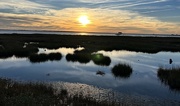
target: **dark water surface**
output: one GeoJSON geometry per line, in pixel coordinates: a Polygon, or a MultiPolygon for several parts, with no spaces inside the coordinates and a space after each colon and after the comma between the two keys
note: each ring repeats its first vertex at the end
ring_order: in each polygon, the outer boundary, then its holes
{"type": "Polygon", "coordinates": [[[74,83],[78,83],[85,84],[107,89],[111,89],[111,90],[130,95],[141,95],[156,98],[180,101],[180,89],[178,88],[175,90],[173,89],[167,84],[162,83],[157,74],[159,66],[162,66],[168,68],[180,66],[180,52],[160,52],[155,54],[151,54],[139,52],[133,52],[124,50],[116,51],[99,51],[96,53],[100,53],[105,56],[110,57],[110,65],[105,65],[95,64],[95,62],[91,60],[90,62],[82,63],[75,61],[67,61],[66,54],[73,54],[76,49],[76,51],[86,49],[79,46],[79,48],[61,48],[54,50],[49,50],[45,48],[39,48],[38,55],[43,53],[47,54],[52,53],[56,53],[58,52],[62,54],[61,60],[40,62],[32,62],[27,58],[19,58],[13,57],[5,59],[0,59],[0,77],[4,77],[11,78],[18,80],[31,81],[56,81],[74,83]],[[116,75],[112,72],[112,68],[119,63],[121,64],[125,64],[129,65],[132,69],[132,73],[127,76],[120,75],[116,75]],[[173,61],[173,64],[169,64],[170,57],[173,61]],[[99,74],[96,72],[101,72],[99,74]]]}

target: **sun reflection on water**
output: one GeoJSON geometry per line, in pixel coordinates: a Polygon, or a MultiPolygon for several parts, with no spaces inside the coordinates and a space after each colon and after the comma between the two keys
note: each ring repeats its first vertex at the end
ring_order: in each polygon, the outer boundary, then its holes
{"type": "Polygon", "coordinates": [[[65,56],[65,55],[70,54],[72,54],[76,51],[80,51],[86,49],[83,47],[73,48],[69,48],[61,47],[63,48],[56,49],[52,49],[42,48],[38,48],[39,50],[38,54],[42,54],[43,53],[47,54],[54,53],[60,53],[65,56]]]}

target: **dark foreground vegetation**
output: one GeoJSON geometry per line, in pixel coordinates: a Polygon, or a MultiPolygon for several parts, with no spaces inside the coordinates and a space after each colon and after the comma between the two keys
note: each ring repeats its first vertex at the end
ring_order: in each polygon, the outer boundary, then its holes
{"type": "Polygon", "coordinates": [[[72,96],[68,94],[67,90],[63,89],[58,93],[54,92],[57,91],[54,89],[49,85],[42,83],[19,83],[8,79],[4,79],[0,78],[0,105],[3,106],[26,106],[24,105],[33,106],[69,106],[67,105],[76,106],[111,106],[118,105],[118,104],[110,102],[104,101],[97,101],[97,100],[90,97],[84,97],[80,95],[76,95],[72,96]]]}
{"type": "MultiPolygon", "coordinates": [[[[57,35],[49,35],[51,34],[45,35],[41,34],[37,35],[33,34],[1,34],[0,37],[0,58],[6,58],[10,57],[14,55],[17,57],[29,57],[29,56],[38,52],[38,47],[41,48],[56,49],[60,47],[70,47],[75,48],[80,46],[85,48],[85,50],[81,52],[83,53],[78,53],[78,56],[86,54],[89,55],[94,52],[101,50],[109,51],[114,50],[125,50],[141,52],[152,53],[156,53],[160,51],[173,51],[175,52],[180,51],[180,38],[176,38],[148,37],[135,37],[115,36],[87,36],[57,35]]],[[[81,60],[84,61],[89,61],[87,60],[81,60]]],[[[94,62],[99,64],[97,61],[94,62]]]]}
{"type": "Polygon", "coordinates": [[[162,67],[158,69],[158,74],[157,74],[161,82],[166,85],[169,86],[170,89],[172,90],[179,91],[180,93],[180,68],[169,68],[171,69],[167,68],[162,68],[162,67]]]}

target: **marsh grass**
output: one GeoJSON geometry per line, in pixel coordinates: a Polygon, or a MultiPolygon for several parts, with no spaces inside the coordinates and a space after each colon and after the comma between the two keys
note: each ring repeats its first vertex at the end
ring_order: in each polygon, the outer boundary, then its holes
{"type": "Polygon", "coordinates": [[[76,53],[74,54],[67,54],[66,57],[67,62],[68,61],[75,62],[84,63],[85,64],[90,62],[91,58],[90,59],[90,54],[84,53],[76,53]]]}
{"type": "Polygon", "coordinates": [[[61,60],[62,56],[62,54],[60,53],[50,53],[48,56],[50,61],[57,61],[61,60]]]}
{"type": "Polygon", "coordinates": [[[97,65],[105,66],[109,66],[111,62],[111,61],[110,57],[106,56],[105,56],[102,54],[92,54],[91,57],[92,61],[97,65]]]}
{"type": "Polygon", "coordinates": [[[38,47],[41,48],[56,49],[60,47],[69,47],[76,48],[78,44],[79,45],[83,46],[81,47],[87,48],[84,50],[90,54],[94,52],[96,52],[100,50],[110,51],[115,50],[125,50],[142,52],[151,53],[156,53],[160,51],[169,51],[176,52],[180,51],[180,41],[179,43],[180,38],[172,38],[174,37],[169,38],[163,37],[165,38],[151,37],[138,37],[112,36],[114,37],[108,36],[68,36],[70,35],[63,36],[48,34],[49,35],[37,34],[38,35],[30,34],[1,34],[0,37],[0,45],[3,45],[3,50],[1,46],[0,53],[0,58],[6,58],[16,54],[16,55],[20,57],[29,56],[32,54],[37,53],[38,49],[38,47]],[[28,43],[27,47],[23,49],[24,43],[28,43]],[[39,42],[34,44],[30,44],[29,42],[39,42]]]}
{"type": "Polygon", "coordinates": [[[0,78],[0,105],[3,106],[17,106],[22,105],[43,106],[66,106],[70,105],[77,106],[115,106],[115,102],[101,101],[96,101],[98,100],[91,98],[93,97],[85,97],[80,94],[73,95],[73,96],[68,94],[67,90],[63,89],[58,94],[56,91],[50,84],[40,83],[34,83],[28,82],[30,83],[24,82],[19,82],[13,81],[9,79],[4,79],[0,78]]]}
{"type": "Polygon", "coordinates": [[[91,60],[97,65],[105,66],[109,66],[111,62],[111,61],[110,57],[104,56],[102,55],[104,54],[93,54],[89,53],[82,51],[84,52],[79,51],[77,52],[76,52],[73,54],[67,54],[66,56],[66,60],[69,61],[74,62],[85,63],[85,64],[90,62],[91,60]]]}
{"type": "Polygon", "coordinates": [[[30,62],[35,63],[45,62],[48,61],[48,57],[47,54],[32,54],[32,56],[31,54],[29,58],[30,62]]]}
{"type": "Polygon", "coordinates": [[[45,62],[50,60],[51,61],[57,61],[61,60],[62,56],[60,53],[51,53],[49,54],[33,54],[29,56],[29,58],[30,62],[35,63],[45,62]]]}
{"type": "Polygon", "coordinates": [[[127,64],[118,64],[114,66],[111,71],[112,71],[112,74],[116,77],[122,78],[126,78],[130,77],[131,73],[132,75],[132,71],[133,71],[131,66],[127,64]]]}
{"type": "Polygon", "coordinates": [[[13,56],[13,55],[17,57],[18,58],[28,57],[30,55],[38,52],[38,49],[34,47],[26,48],[19,48],[13,47],[11,48],[0,50],[0,58],[1,58],[5,59],[13,56]]]}
{"type": "Polygon", "coordinates": [[[1,51],[0,52],[0,57],[1,59],[5,59],[13,56],[13,53],[8,51],[3,50],[1,51]]]}
{"type": "Polygon", "coordinates": [[[170,68],[166,68],[160,67],[158,70],[158,71],[157,75],[161,82],[166,85],[170,87],[169,88],[176,91],[180,91],[180,67],[175,68],[175,67],[170,68]]]}
{"type": "Polygon", "coordinates": [[[22,83],[18,83],[8,79],[0,79],[0,104],[1,106],[8,105],[12,106],[13,105],[41,105],[45,104],[47,105],[58,104],[58,102],[57,97],[53,94],[53,90],[52,88],[47,86],[42,83],[27,83],[29,84],[22,83]]]}

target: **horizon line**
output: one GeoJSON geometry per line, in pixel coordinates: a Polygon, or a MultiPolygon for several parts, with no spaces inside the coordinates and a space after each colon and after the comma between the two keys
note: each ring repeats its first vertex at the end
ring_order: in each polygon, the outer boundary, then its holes
{"type": "MultiPolygon", "coordinates": [[[[27,29],[0,29],[0,31],[33,31],[38,32],[39,31],[52,32],[62,32],[75,33],[90,33],[103,34],[117,34],[118,32],[93,32],[89,31],[91,32],[85,31],[75,31],[71,30],[73,31],[67,31],[69,30],[65,31],[51,30],[35,30],[29,29],[31,30],[27,29]]],[[[155,35],[180,35],[178,34],[170,34],[156,33],[150,33],[152,34],[149,33],[124,33],[122,32],[124,34],[138,34],[142,35],[143,34],[148,35],[152,35],[150,34],[155,35]]],[[[120,32],[122,31],[118,31],[120,32]]]]}

